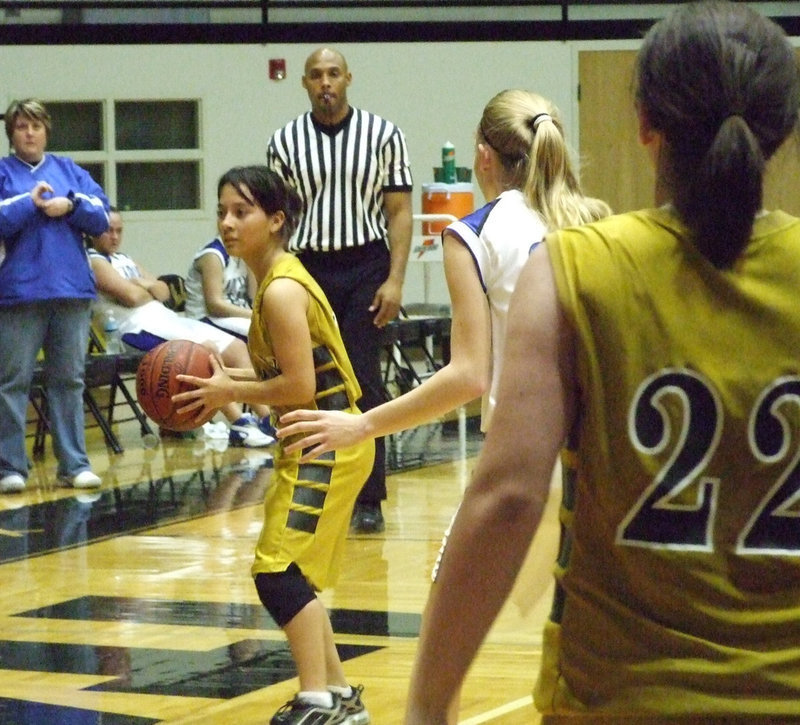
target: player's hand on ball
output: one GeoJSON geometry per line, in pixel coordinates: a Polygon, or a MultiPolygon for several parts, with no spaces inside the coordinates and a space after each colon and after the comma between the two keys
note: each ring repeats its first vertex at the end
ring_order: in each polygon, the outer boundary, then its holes
{"type": "Polygon", "coordinates": [[[138,364],[136,383],[137,398],[145,413],[162,428],[178,431],[186,431],[196,428],[212,416],[215,411],[211,412],[206,420],[197,420],[193,414],[181,415],[172,401],[172,397],[191,388],[188,384],[177,379],[179,375],[187,375],[193,380],[210,378],[213,370],[209,361],[209,350],[204,346],[185,339],[178,339],[161,343],[146,353],[138,364]]]}
{"type": "Polygon", "coordinates": [[[184,374],[178,375],[177,379],[194,387],[194,389],[174,395],[172,400],[180,414],[194,414],[196,420],[207,420],[209,416],[228,403],[232,402],[230,387],[232,382],[215,355],[209,353],[209,360],[213,372],[210,378],[202,378],[184,374]]]}

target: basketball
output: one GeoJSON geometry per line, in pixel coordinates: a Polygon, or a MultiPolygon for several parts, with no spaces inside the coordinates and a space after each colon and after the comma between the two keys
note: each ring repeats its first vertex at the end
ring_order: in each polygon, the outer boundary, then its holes
{"type": "Polygon", "coordinates": [[[179,414],[171,399],[176,394],[194,389],[192,385],[176,379],[177,374],[185,374],[207,379],[212,376],[213,372],[209,359],[209,351],[206,347],[188,340],[180,340],[165,341],[146,353],[138,365],[136,380],[137,398],[144,412],[161,427],[175,431],[182,432],[194,429],[212,417],[213,412],[205,419],[195,423],[196,411],[179,414]]]}

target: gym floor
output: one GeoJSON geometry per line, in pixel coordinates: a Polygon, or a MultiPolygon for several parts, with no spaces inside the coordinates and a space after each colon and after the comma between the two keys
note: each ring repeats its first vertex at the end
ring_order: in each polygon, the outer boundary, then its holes
{"type": "MultiPolygon", "coordinates": [[[[0,725],[163,723],[264,723],[298,689],[293,664],[283,635],[260,605],[249,574],[252,552],[261,524],[261,503],[272,472],[268,450],[231,449],[217,439],[164,439],[154,448],[143,447],[137,422],[114,424],[124,452],[112,453],[98,428],[86,429],[91,461],[104,483],[98,491],[78,491],[58,485],[48,439],[44,458],[35,461],[25,493],[0,495],[0,725]]],[[[431,569],[444,531],[458,503],[482,439],[468,426],[433,424],[389,439],[389,497],[384,506],[386,532],[376,535],[349,535],[345,567],[337,587],[320,595],[328,607],[350,682],[365,685],[364,699],[375,725],[400,723],[431,569]]],[[[542,551],[499,619],[470,674],[461,702],[461,723],[539,723],[530,695],[539,662],[541,625],[552,593],[548,561],[558,528],[553,511],[532,550],[542,551]]]]}

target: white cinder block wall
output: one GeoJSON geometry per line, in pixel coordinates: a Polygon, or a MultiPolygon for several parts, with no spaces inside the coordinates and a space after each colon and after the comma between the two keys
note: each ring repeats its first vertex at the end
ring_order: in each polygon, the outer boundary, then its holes
{"type": "MultiPolygon", "coordinates": [[[[4,109],[12,99],[32,96],[53,100],[201,98],[201,142],[203,146],[203,208],[196,212],[130,212],[126,213],[124,248],[154,273],[185,272],[195,250],[215,233],[216,179],[231,165],[264,162],[267,138],[272,131],[308,108],[308,99],[300,83],[305,59],[318,45],[201,45],[0,46],[0,100],[4,109]],[[287,78],[279,82],[268,80],[268,59],[285,58],[287,78]]],[[[351,103],[379,113],[399,124],[406,134],[415,176],[414,212],[421,212],[421,184],[433,181],[432,167],[439,164],[442,143],[454,142],[458,166],[471,166],[475,128],[485,102],[498,91],[512,87],[529,88],[551,98],[560,107],[571,142],[577,147],[577,53],[580,47],[637,48],[636,41],[580,43],[548,42],[408,43],[337,44],[347,58],[354,78],[348,95],[351,103]]],[[[421,264],[410,264],[404,295],[407,302],[426,300],[439,303],[449,300],[439,262],[429,265],[427,286],[421,264]]],[[[476,206],[484,202],[476,185],[476,206]]]]}

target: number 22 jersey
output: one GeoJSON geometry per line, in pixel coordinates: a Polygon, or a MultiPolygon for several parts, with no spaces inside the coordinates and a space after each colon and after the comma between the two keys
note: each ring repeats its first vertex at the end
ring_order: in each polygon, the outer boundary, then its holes
{"type": "Polygon", "coordinates": [[[718,270],[699,253],[670,207],[663,208],[614,216],[592,225],[551,234],[547,242],[560,303],[576,338],[576,373],[580,390],[577,424],[563,458],[565,471],[562,531],[554,606],[546,627],[542,669],[535,694],[538,708],[546,712],[584,711],[633,714],[795,715],[800,701],[800,246],[800,221],[779,211],[757,217],[749,245],[731,269],[718,270]]]}

